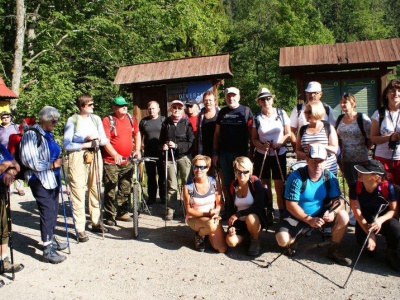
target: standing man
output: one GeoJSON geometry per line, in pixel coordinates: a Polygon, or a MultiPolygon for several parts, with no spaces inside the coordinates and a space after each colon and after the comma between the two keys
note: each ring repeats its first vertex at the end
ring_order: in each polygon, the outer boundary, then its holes
{"type": "Polygon", "coordinates": [[[328,249],[327,257],[339,264],[349,266],[351,262],[350,258],[345,258],[339,248],[342,240],[347,231],[347,226],[349,221],[349,217],[342,202],[335,209],[335,203],[340,200],[340,193],[339,183],[336,177],[329,170],[325,170],[327,155],[325,146],[318,144],[311,144],[306,160],[308,165],[298,169],[290,175],[287,182],[284,196],[287,210],[291,215],[280,223],[276,235],[276,239],[279,246],[289,248],[288,255],[294,255],[297,248],[297,242],[301,234],[304,234],[303,229],[315,228],[320,230],[324,227],[332,227],[332,241],[328,249]]]}
{"type": "MultiPolygon", "coordinates": [[[[12,120],[12,116],[10,112],[4,111],[0,113],[1,120],[0,131],[0,143],[7,148],[8,148],[9,139],[10,135],[19,133],[19,126],[13,123],[12,120]]],[[[23,180],[16,180],[16,184],[17,190],[18,195],[23,196],[25,195],[24,188],[24,184],[23,180]]],[[[12,184],[10,187],[12,193],[12,184]]]]}
{"type": "Polygon", "coordinates": [[[249,156],[249,142],[253,116],[249,107],[239,104],[240,98],[240,91],[235,87],[230,87],[225,90],[225,97],[227,105],[220,110],[217,117],[213,143],[213,164],[216,168],[218,161],[222,170],[224,186],[228,191],[230,184],[234,178],[233,161],[240,156],[249,156]]]}
{"type": "Polygon", "coordinates": [[[105,133],[110,142],[102,149],[102,153],[104,164],[104,216],[106,225],[112,226],[116,226],[116,220],[127,222],[133,221],[129,214],[128,207],[128,200],[131,189],[132,169],[132,165],[128,158],[132,155],[141,158],[141,137],[136,119],[129,115],[128,110],[128,102],[121,96],[117,96],[112,103],[113,114],[108,116],[104,117],[102,121],[105,133]],[[118,192],[115,191],[118,186],[118,192]]]}
{"type": "MultiPolygon", "coordinates": [[[[184,104],[179,100],[172,100],[169,110],[171,114],[163,123],[159,142],[161,149],[168,152],[168,160],[167,171],[168,195],[166,220],[172,220],[174,216],[174,212],[178,207],[178,177],[180,178],[182,187],[187,183],[191,170],[191,148],[195,140],[192,127],[189,121],[183,117],[184,104]],[[175,175],[175,167],[177,172],[175,175]]],[[[182,194],[180,190],[179,194],[182,194]]]]}
{"type": "Polygon", "coordinates": [[[155,157],[160,158],[154,162],[145,162],[145,167],[147,176],[148,198],[147,205],[153,205],[156,201],[157,189],[158,191],[161,203],[165,203],[166,199],[165,190],[165,170],[162,152],[159,148],[159,140],[162,124],[165,120],[165,116],[160,116],[160,110],[159,103],[155,101],[150,101],[148,104],[148,111],[149,115],[140,121],[139,128],[143,139],[144,151],[144,157],[155,157]]]}

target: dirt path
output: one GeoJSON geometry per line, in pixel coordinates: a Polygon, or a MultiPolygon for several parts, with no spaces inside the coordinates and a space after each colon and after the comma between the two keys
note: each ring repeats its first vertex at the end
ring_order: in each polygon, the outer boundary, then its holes
{"type": "MultiPolygon", "coordinates": [[[[276,244],[272,230],[261,233],[262,254],[254,260],[246,255],[247,247],[243,245],[224,254],[217,254],[208,247],[206,253],[199,253],[193,250],[194,244],[194,233],[180,221],[168,222],[166,229],[162,220],[163,206],[156,204],[152,209],[153,216],[142,214],[139,221],[140,228],[139,237],[135,241],[131,237],[131,224],[119,223],[117,227],[112,227],[103,241],[100,235],[89,233],[90,240],[86,243],[77,244],[75,240],[71,240],[71,252],[64,263],[57,265],[46,264],[40,261],[42,253],[39,229],[39,219],[35,201],[27,187],[26,197],[12,196],[13,224],[13,239],[15,260],[24,264],[26,269],[17,274],[14,282],[5,275],[0,277],[7,284],[0,289],[1,299],[289,299],[398,299],[400,294],[400,274],[393,271],[386,265],[383,253],[386,244],[382,238],[378,240],[380,253],[373,259],[362,256],[346,290],[341,288],[351,268],[335,265],[325,258],[326,246],[317,232],[300,241],[300,254],[293,259],[282,256],[269,269],[260,267],[277,257],[280,250],[276,244]]],[[[344,252],[347,256],[355,259],[358,253],[352,228],[343,243],[344,252]]],[[[63,216],[59,215],[57,232],[64,240],[63,216]]],[[[74,237],[73,231],[70,227],[70,236],[74,237]]]]}

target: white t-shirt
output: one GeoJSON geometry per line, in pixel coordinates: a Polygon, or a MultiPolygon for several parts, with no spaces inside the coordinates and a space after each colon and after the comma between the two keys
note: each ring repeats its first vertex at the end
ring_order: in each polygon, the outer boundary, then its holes
{"type": "MultiPolygon", "coordinates": [[[[297,104],[294,108],[291,113],[290,120],[290,127],[300,129],[303,125],[307,125],[308,123],[306,120],[304,113],[304,104],[302,104],[302,106],[299,117],[298,115],[297,104]]],[[[327,121],[333,126],[335,126],[336,120],[333,109],[329,106],[329,115],[328,117],[325,113],[323,120],[327,121]]]]}

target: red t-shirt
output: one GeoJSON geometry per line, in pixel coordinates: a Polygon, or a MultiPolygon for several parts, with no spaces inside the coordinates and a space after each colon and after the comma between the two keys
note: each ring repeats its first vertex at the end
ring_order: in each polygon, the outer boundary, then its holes
{"type": "Polygon", "coordinates": [[[18,134],[11,134],[9,137],[8,147],[7,147],[9,152],[14,156],[15,150],[16,152],[16,147],[21,140],[22,139],[22,135],[18,134]]]}
{"type": "MultiPolygon", "coordinates": [[[[122,156],[126,158],[130,156],[134,146],[134,141],[133,137],[139,130],[139,128],[136,119],[132,117],[133,127],[132,126],[128,116],[124,116],[122,119],[118,119],[114,114],[112,116],[114,120],[115,129],[110,132],[110,120],[108,116],[102,119],[104,129],[107,137],[110,139],[110,142],[114,149],[122,156]]],[[[102,155],[105,162],[111,163],[115,163],[113,157],[106,151],[102,148],[102,155]]]]}
{"type": "Polygon", "coordinates": [[[197,122],[198,116],[196,115],[197,116],[192,116],[188,117],[188,119],[192,126],[195,137],[197,134],[197,122]]]}

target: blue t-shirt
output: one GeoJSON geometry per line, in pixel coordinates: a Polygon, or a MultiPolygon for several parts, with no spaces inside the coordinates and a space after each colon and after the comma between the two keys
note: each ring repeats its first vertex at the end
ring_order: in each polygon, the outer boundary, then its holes
{"type": "MultiPolygon", "coordinates": [[[[15,159],[13,157],[5,147],[4,145],[0,144],[0,164],[4,162],[5,161],[11,161],[15,159]]],[[[4,176],[5,172],[4,172],[0,174],[0,178],[2,178],[4,176]]]]}
{"type": "Polygon", "coordinates": [[[328,177],[330,189],[329,191],[326,191],[326,186],[324,180],[324,172],[318,180],[314,182],[309,179],[307,171],[307,176],[306,185],[303,193],[300,193],[302,185],[302,181],[301,176],[299,170],[294,171],[296,172],[291,173],[286,184],[285,193],[284,197],[286,200],[298,202],[299,206],[303,209],[305,213],[311,216],[316,216],[322,210],[325,198],[333,199],[339,197],[341,193],[338,180],[332,172],[328,171],[328,177]]]}

